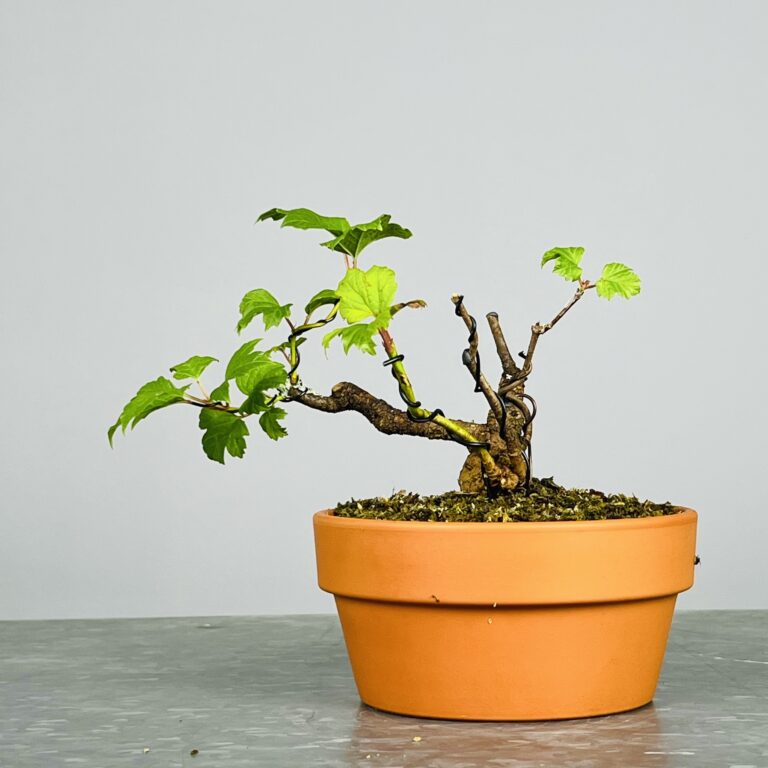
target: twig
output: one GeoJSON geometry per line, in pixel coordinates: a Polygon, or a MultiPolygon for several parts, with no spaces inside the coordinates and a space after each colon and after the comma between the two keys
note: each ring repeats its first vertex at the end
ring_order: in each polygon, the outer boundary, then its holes
{"type": "Polygon", "coordinates": [[[452,294],[451,299],[456,308],[456,312],[464,322],[470,334],[469,339],[469,347],[466,351],[466,366],[475,380],[478,391],[482,392],[486,399],[498,422],[501,423],[504,418],[503,406],[495,392],[480,369],[476,323],[464,305],[462,296],[458,294],[452,294]]]}
{"type": "Polygon", "coordinates": [[[571,299],[555,316],[551,321],[545,324],[535,323],[531,328],[531,335],[527,351],[523,356],[525,360],[523,368],[517,380],[525,378],[531,373],[533,357],[539,338],[554,327],[566,314],[582,297],[586,291],[595,287],[595,284],[591,283],[587,280],[580,280],[578,287],[574,295],[571,299]]]}
{"type": "Polygon", "coordinates": [[[486,315],[487,320],[494,340],[498,356],[501,363],[503,372],[509,376],[516,376],[519,371],[519,369],[509,349],[502,330],[497,313],[491,312],[486,315]]]}

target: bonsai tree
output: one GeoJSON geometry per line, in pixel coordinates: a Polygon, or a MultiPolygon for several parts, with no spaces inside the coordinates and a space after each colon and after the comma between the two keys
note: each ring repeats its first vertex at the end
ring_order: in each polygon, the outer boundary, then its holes
{"type": "Polygon", "coordinates": [[[298,313],[292,303],[282,303],[264,287],[251,290],[241,299],[237,333],[243,333],[258,317],[265,330],[284,328],[284,337],[271,347],[256,337],[243,342],[227,362],[223,378],[212,390],[205,389],[200,377],[218,358],[196,355],[170,368],[172,379],[162,376],[143,385],[125,407],[108,433],[110,445],[118,428],[124,433],[157,410],[179,404],[197,409],[204,453],[212,460],[223,463],[226,455],[243,458],[252,421],[274,441],[286,437],[286,406],[299,406],[330,413],[358,411],[378,432],[457,442],[464,454],[458,485],[464,493],[483,493],[492,498],[509,492],[527,492],[531,486],[533,421],[536,414],[536,402],[526,390],[539,342],[589,291],[603,298],[630,298],[640,292],[640,279],[627,265],[609,262],[595,281],[582,275],[582,247],[555,247],[541,257],[541,267],[550,265],[555,273],[574,285],[572,298],[548,322],[532,324],[526,349],[515,357],[507,342],[496,312],[485,315],[500,365],[500,374],[491,382],[480,363],[477,322],[459,293],[450,298],[469,336],[462,357],[475,391],[486,399],[489,413],[483,424],[450,417],[434,404],[421,402],[417,388],[408,375],[405,355],[396,344],[392,329],[406,310],[425,308],[424,299],[397,300],[396,272],[386,266],[365,266],[366,248],[381,239],[411,237],[411,232],[384,214],[367,223],[351,225],[346,218],[323,216],[304,208],[289,210],[274,208],[260,215],[258,221],[278,221],[282,227],[324,231],[329,238],[320,244],[336,257],[341,276],[336,287],[319,290],[298,313]],[[325,349],[338,342],[347,354],[353,349],[371,355],[383,354],[403,406],[398,408],[350,382],[340,382],[326,395],[312,391],[301,363],[301,346],[316,334],[325,349]],[[200,392],[190,391],[194,383],[200,392]]]}

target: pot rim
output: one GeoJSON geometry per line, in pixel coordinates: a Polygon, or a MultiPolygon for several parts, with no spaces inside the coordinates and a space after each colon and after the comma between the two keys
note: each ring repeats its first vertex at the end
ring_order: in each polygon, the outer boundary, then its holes
{"type": "Polygon", "coordinates": [[[385,527],[390,531],[401,529],[413,532],[420,529],[432,529],[471,532],[514,529],[519,527],[527,532],[543,531],[555,527],[559,530],[569,529],[582,530],[614,528],[618,529],[670,527],[678,525],[685,525],[698,518],[697,512],[691,508],[676,505],[676,512],[669,514],[630,518],[584,520],[521,521],[499,522],[471,522],[453,521],[449,522],[431,521],[413,521],[342,517],[336,516],[331,508],[316,512],[314,516],[318,522],[343,527],[354,527],[360,529],[372,529],[385,527]]]}
{"type": "Polygon", "coordinates": [[[688,589],[693,584],[697,512],[688,508],[669,515],[612,520],[558,521],[518,523],[435,523],[431,525],[418,521],[390,521],[335,517],[329,509],[313,516],[319,585],[323,590],[342,596],[380,601],[428,604],[435,594],[442,605],[526,605],[604,603],[672,595],[688,589]]]}

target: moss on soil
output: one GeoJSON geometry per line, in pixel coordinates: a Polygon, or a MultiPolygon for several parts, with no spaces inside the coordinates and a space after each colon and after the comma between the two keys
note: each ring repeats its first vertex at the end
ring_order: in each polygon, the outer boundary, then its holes
{"type": "Polygon", "coordinates": [[[660,504],[621,494],[610,495],[591,489],[566,489],[556,484],[552,478],[532,479],[530,493],[514,492],[491,499],[484,494],[471,494],[454,491],[429,497],[402,491],[390,496],[344,502],[337,505],[335,514],[342,517],[413,521],[462,522],[495,522],[585,520],[632,518],[666,515],[676,512],[679,508],[667,502],[660,504]]]}

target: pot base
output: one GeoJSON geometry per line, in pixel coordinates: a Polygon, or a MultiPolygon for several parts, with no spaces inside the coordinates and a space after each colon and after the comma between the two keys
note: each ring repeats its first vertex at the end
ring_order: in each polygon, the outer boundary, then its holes
{"type": "Polygon", "coordinates": [[[359,694],[364,703],[383,711],[410,716],[464,720],[520,721],[582,718],[628,711],[652,701],[663,658],[677,596],[594,604],[527,606],[465,606],[430,604],[404,604],[336,596],[336,602],[359,694]]]}

